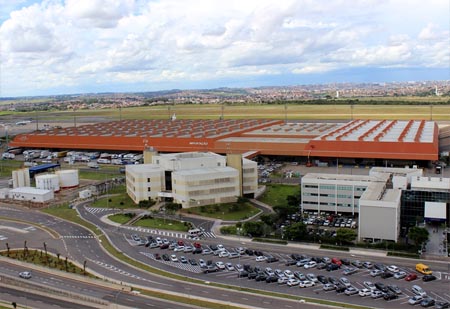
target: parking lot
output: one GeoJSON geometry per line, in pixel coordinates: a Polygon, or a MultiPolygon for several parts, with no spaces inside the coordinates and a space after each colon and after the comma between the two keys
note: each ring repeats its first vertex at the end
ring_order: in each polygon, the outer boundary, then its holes
{"type": "Polygon", "coordinates": [[[450,283],[448,273],[435,272],[436,279],[428,282],[422,281],[423,275],[416,272],[414,268],[400,265],[382,265],[374,261],[349,259],[345,260],[338,259],[331,256],[305,256],[298,252],[290,254],[271,251],[267,252],[251,252],[249,248],[227,248],[218,244],[208,245],[199,243],[202,241],[181,241],[170,239],[160,239],[152,238],[147,247],[133,240],[130,236],[127,240],[145,259],[149,264],[172,272],[181,273],[189,277],[250,288],[331,300],[381,308],[389,308],[410,307],[409,300],[416,295],[411,288],[415,285],[419,285],[426,292],[428,297],[436,301],[450,302],[450,292],[447,287],[450,283]],[[416,280],[406,281],[405,277],[411,274],[416,275],[416,280]],[[336,265],[338,261],[344,264],[340,266],[336,265]],[[333,264],[337,267],[328,266],[333,264]],[[383,270],[374,271],[378,268],[383,270]]]}

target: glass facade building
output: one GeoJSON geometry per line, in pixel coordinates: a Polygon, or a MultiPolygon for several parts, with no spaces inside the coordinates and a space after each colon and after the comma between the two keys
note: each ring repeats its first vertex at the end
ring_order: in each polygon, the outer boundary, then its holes
{"type": "Polygon", "coordinates": [[[405,236],[407,233],[409,228],[414,226],[418,223],[424,222],[425,206],[425,202],[439,202],[446,203],[447,205],[446,225],[449,226],[449,218],[450,192],[436,192],[430,191],[408,190],[403,190],[401,200],[401,236],[405,236]]]}

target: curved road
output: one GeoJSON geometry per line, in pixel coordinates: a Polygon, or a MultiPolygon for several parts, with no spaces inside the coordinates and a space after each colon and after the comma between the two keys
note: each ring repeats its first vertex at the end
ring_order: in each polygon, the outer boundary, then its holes
{"type": "MultiPolygon", "coordinates": [[[[244,307],[272,308],[275,301],[278,308],[286,308],[290,309],[297,305],[295,301],[285,299],[268,297],[261,295],[256,295],[229,290],[223,290],[205,285],[200,286],[195,284],[173,280],[168,278],[148,273],[117,260],[106,253],[91,233],[83,227],[48,215],[34,210],[5,207],[0,207],[0,217],[5,217],[37,223],[52,229],[62,236],[62,241],[54,243],[54,247],[48,246],[48,250],[63,256],[67,255],[70,260],[82,263],[87,260],[87,268],[107,278],[132,285],[180,294],[188,298],[192,297],[244,307]],[[221,294],[217,291],[226,291],[221,294]]],[[[82,217],[99,226],[116,243],[115,239],[124,237],[121,229],[114,228],[100,221],[98,217],[80,207],[82,217]]],[[[318,306],[311,304],[302,304],[302,308],[315,308],[318,306]]],[[[129,247],[124,246],[121,250],[125,252],[129,252],[129,247]]],[[[23,243],[23,239],[19,239],[18,244],[23,243]]]]}

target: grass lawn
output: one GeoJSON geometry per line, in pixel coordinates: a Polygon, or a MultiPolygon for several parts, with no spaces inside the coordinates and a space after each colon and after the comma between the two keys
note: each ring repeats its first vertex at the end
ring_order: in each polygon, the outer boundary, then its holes
{"type": "Polygon", "coordinates": [[[183,222],[174,220],[159,218],[147,218],[139,220],[137,222],[132,225],[136,226],[150,228],[169,230],[177,231],[186,232],[190,229],[190,225],[183,222]]]}
{"type": "MultiPolygon", "coordinates": [[[[51,254],[45,254],[45,251],[41,250],[26,250],[28,251],[20,250],[10,250],[9,255],[7,251],[0,252],[0,255],[21,261],[58,270],[65,271],[70,273],[79,274],[84,274],[83,269],[78,267],[68,260],[66,264],[66,258],[61,256],[59,258],[51,254]]],[[[90,277],[95,277],[87,272],[86,275],[90,277]]]]}
{"type": "Polygon", "coordinates": [[[297,185],[293,185],[271,184],[266,184],[266,192],[258,199],[262,202],[272,206],[282,205],[287,206],[287,196],[292,195],[299,195],[300,191],[300,187],[297,185]]]}
{"type": "Polygon", "coordinates": [[[133,214],[132,216],[125,214],[115,214],[108,217],[108,219],[112,221],[120,224],[124,224],[129,221],[135,216],[133,214]]]}
{"type": "Polygon", "coordinates": [[[121,186],[113,189],[108,192],[111,196],[106,197],[102,197],[98,199],[91,204],[91,207],[106,208],[119,208],[121,209],[136,208],[139,206],[134,203],[132,199],[126,194],[125,190],[125,186],[121,186]]]}
{"type": "Polygon", "coordinates": [[[206,217],[219,219],[229,221],[237,221],[245,219],[250,217],[260,212],[260,210],[251,204],[247,203],[238,204],[237,202],[232,204],[220,204],[201,206],[182,210],[183,212],[190,213],[206,217]]]}

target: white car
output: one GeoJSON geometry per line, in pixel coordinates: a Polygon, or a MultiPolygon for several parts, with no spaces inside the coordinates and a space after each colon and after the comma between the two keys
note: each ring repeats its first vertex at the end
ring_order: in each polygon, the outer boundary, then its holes
{"type": "Polygon", "coordinates": [[[376,290],[376,286],[370,281],[364,281],[363,284],[365,287],[372,291],[375,290],[376,290]]]}
{"type": "Polygon", "coordinates": [[[393,265],[391,265],[387,267],[387,270],[393,273],[396,273],[400,271],[400,270],[397,266],[393,265]]]}
{"type": "Polygon", "coordinates": [[[351,286],[351,284],[349,280],[345,277],[341,277],[339,280],[344,286],[349,287],[351,286]]]}
{"type": "Polygon", "coordinates": [[[174,252],[177,252],[184,251],[184,246],[180,246],[178,245],[174,248],[174,252]]]}
{"type": "Polygon", "coordinates": [[[173,262],[178,262],[178,260],[177,256],[173,254],[173,255],[170,256],[170,260],[173,262]]]}
{"type": "Polygon", "coordinates": [[[302,281],[299,282],[299,287],[303,288],[312,287],[316,284],[312,281],[306,280],[302,281]]]}
{"type": "Polygon", "coordinates": [[[358,294],[359,292],[359,290],[353,286],[350,286],[344,291],[345,295],[351,295],[358,294]]]}
{"type": "Polygon", "coordinates": [[[256,262],[260,262],[268,260],[267,259],[267,257],[263,256],[257,256],[256,258],[256,262]]]}
{"type": "Polygon", "coordinates": [[[395,279],[402,279],[406,277],[407,275],[407,273],[403,271],[398,271],[400,272],[395,273],[394,276],[395,279]]]}
{"type": "Polygon", "coordinates": [[[232,263],[227,263],[226,262],[225,267],[228,271],[234,271],[235,269],[232,263]]]}
{"type": "Polygon", "coordinates": [[[222,257],[227,257],[231,254],[227,251],[225,250],[221,251],[220,250],[219,257],[224,258],[222,257]]]}
{"type": "Polygon", "coordinates": [[[373,277],[379,276],[384,272],[378,269],[375,269],[371,271],[370,274],[372,277],[373,277]]]}
{"type": "Polygon", "coordinates": [[[300,281],[296,279],[290,279],[287,281],[287,285],[290,287],[294,286],[299,285],[300,281]]]}
{"type": "Polygon", "coordinates": [[[324,285],[323,284],[323,289],[324,291],[328,291],[335,290],[336,288],[336,286],[334,284],[328,283],[324,285]]]}
{"type": "Polygon", "coordinates": [[[287,283],[290,279],[284,276],[281,277],[280,276],[277,282],[279,284],[287,284],[287,283]]]}
{"type": "Polygon", "coordinates": [[[359,290],[359,296],[363,297],[370,296],[372,294],[372,290],[367,288],[362,288],[364,289],[359,290]]]}
{"type": "Polygon", "coordinates": [[[310,281],[314,282],[314,283],[318,282],[318,281],[317,277],[313,274],[311,273],[307,273],[309,274],[306,274],[307,279],[310,281]]]}
{"type": "Polygon", "coordinates": [[[219,261],[214,264],[216,265],[218,269],[223,270],[225,269],[225,266],[223,262],[219,261]]]}
{"type": "Polygon", "coordinates": [[[383,297],[384,293],[382,291],[378,290],[373,290],[371,296],[371,298],[376,299],[382,297],[383,297]]]}
{"type": "Polygon", "coordinates": [[[314,261],[311,261],[307,262],[304,266],[305,269],[313,268],[317,266],[317,263],[314,261]]]}
{"type": "Polygon", "coordinates": [[[291,279],[295,278],[295,277],[292,271],[288,270],[285,270],[283,274],[288,278],[291,279]]]}
{"type": "Polygon", "coordinates": [[[419,295],[416,295],[412,297],[408,300],[409,305],[410,304],[411,305],[415,305],[420,303],[423,299],[423,297],[419,295]]]}
{"type": "Polygon", "coordinates": [[[20,272],[19,275],[19,277],[26,279],[30,279],[32,277],[31,272],[27,271],[23,271],[25,272],[20,272]]]}

